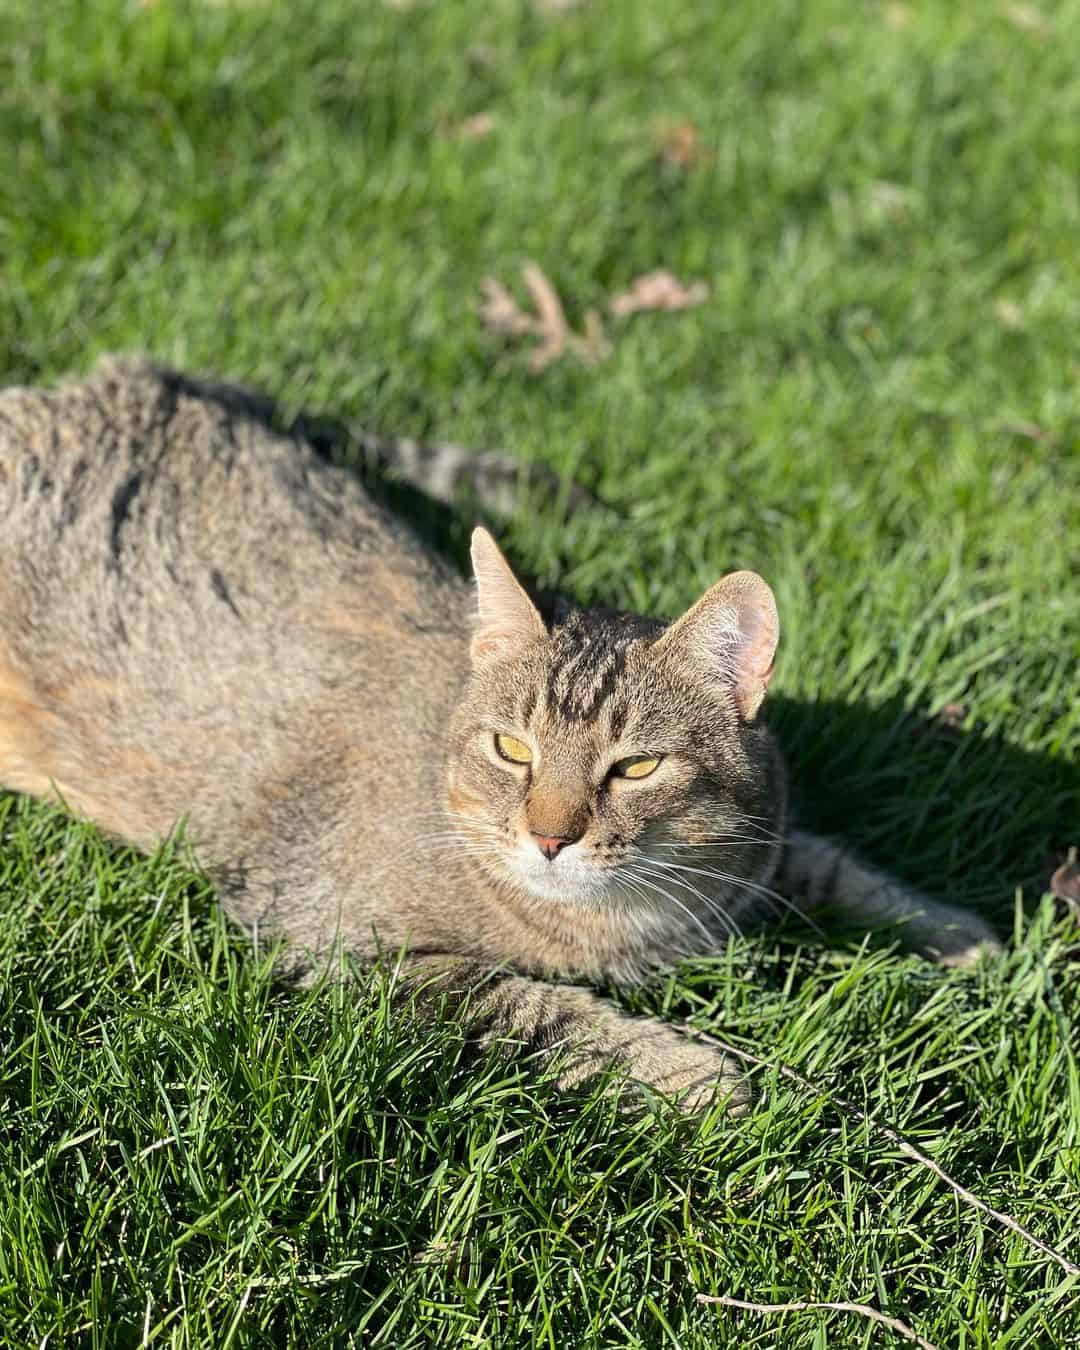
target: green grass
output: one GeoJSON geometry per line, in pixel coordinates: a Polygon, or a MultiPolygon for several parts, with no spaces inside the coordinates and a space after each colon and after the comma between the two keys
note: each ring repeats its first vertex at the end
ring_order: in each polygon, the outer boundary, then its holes
{"type": "Polygon", "coordinates": [[[957,975],[853,942],[823,950],[796,932],[747,939],[626,999],[792,1065],[821,1085],[815,1094],[765,1072],[746,1122],[619,1117],[601,1092],[562,1100],[536,1064],[472,1057],[455,1025],[417,1027],[379,979],[292,994],[273,981],[271,952],[251,953],[178,851],[140,860],[43,807],[0,796],[0,1344],[21,1346],[629,1345],[835,1347],[902,1344],[896,1335],[846,1313],[755,1315],[699,1304],[694,1295],[861,1301],[900,1317],[942,1348],[1080,1345],[1080,1281],[973,1209],[835,1104],[841,1095],[887,1120],[983,1197],[1080,1262],[1080,937],[1043,892],[1054,852],[1079,839],[1080,119],[1076,0],[1026,7],[789,0],[773,5],[597,0],[559,17],[512,0],[429,3],[9,0],[0,13],[0,379],[49,380],[109,349],[133,348],[256,383],[301,407],[391,433],[458,441],[556,465],[606,502],[564,524],[556,502],[529,501],[501,533],[528,574],[583,598],[672,613],[729,567],[754,566],[776,585],[785,631],[772,714],[795,760],[805,816],[933,893],[981,905],[1011,938],[995,968],[957,975]],[[575,323],[642,272],[662,265],[712,288],[702,308],[608,323],[613,353],[593,369],[568,360],[532,377],[521,349],[484,333],[475,309],[486,274],[515,285],[528,258],[552,276],[575,323]],[[706,154],[685,170],[657,155],[657,123],[695,123],[706,154]],[[496,123],[479,141],[447,132],[480,111],[496,123]],[[950,703],[965,709],[957,729],[936,717],[950,703]]]}

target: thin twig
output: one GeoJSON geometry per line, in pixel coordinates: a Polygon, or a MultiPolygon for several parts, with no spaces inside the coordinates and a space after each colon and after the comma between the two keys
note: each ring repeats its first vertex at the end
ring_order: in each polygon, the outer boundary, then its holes
{"type": "Polygon", "coordinates": [[[983,1212],[1052,1259],[1069,1274],[1080,1275],[1080,1267],[1043,1241],[1009,1215],[992,1207],[954,1179],[928,1155],[902,1137],[895,1129],[871,1116],[853,1103],[826,1090],[786,1065],[756,1055],[715,1038],[695,1031],[697,1037],[742,1061],[756,1066],[771,1069],[815,1094],[827,1096],[833,1104],[886,1137],[906,1156],[926,1167],[966,1203],[983,1212]]]}
{"type": "Polygon", "coordinates": [[[908,1324],[897,1318],[885,1314],[864,1304],[847,1302],[796,1301],[766,1304],[747,1301],[727,1296],[714,1296],[698,1293],[696,1297],[699,1303],[716,1304],[731,1308],[762,1313],[775,1313],[820,1310],[843,1312],[858,1314],[889,1328],[918,1345],[923,1350],[939,1350],[934,1344],[917,1334],[908,1324]]]}
{"type": "Polygon", "coordinates": [[[570,331],[562,304],[557,292],[540,267],[534,261],[523,264],[522,275],[526,286],[533,300],[540,323],[540,330],[548,336],[549,340],[565,343],[570,331]]]}

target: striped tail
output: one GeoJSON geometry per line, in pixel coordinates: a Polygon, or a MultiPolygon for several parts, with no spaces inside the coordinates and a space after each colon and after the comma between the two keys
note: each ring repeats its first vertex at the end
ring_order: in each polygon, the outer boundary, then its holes
{"type": "Polygon", "coordinates": [[[451,443],[427,443],[408,438],[385,437],[361,428],[349,428],[351,440],[362,449],[367,469],[402,481],[448,506],[468,495],[484,509],[499,515],[510,515],[527,497],[540,493],[562,499],[568,511],[597,504],[590,492],[561,477],[547,466],[521,461],[501,452],[476,451],[451,443]]]}

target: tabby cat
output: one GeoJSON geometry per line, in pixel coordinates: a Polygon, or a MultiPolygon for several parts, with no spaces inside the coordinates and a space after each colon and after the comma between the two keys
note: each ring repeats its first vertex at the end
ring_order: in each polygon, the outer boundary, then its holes
{"type": "Polygon", "coordinates": [[[318,959],[343,945],[361,956],[391,955],[419,1002],[453,1007],[482,1037],[556,1048],[562,1084],[575,1084],[608,1065],[693,1109],[719,1096],[739,1107],[746,1087],[722,1053],[656,1021],[626,1016],[577,982],[636,981],[661,964],[713,950],[763,902],[782,895],[807,908],[825,902],[868,926],[900,922],[904,940],[950,963],[966,962],[997,943],[976,917],[913,894],[824,840],[788,827],[785,765],[760,716],[780,631],[771,589],[751,571],[725,576],[675,622],[567,608],[545,620],[486,530],[473,534],[474,586],[461,579],[347,474],[328,465],[301,435],[273,432],[264,402],[234,387],[201,382],[144,361],[108,358],[83,382],[0,393],[0,784],[63,803],[113,835],[148,849],[186,818],[188,836],[234,920],[285,934],[293,948],[318,959]]]}

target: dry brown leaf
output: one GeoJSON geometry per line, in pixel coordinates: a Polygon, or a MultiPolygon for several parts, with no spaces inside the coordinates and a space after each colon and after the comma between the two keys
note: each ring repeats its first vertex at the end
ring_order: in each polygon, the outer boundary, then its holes
{"type": "Polygon", "coordinates": [[[485,110],[465,118],[461,122],[447,126],[447,134],[456,139],[473,141],[483,139],[492,133],[495,128],[496,120],[493,114],[485,110]]]}
{"type": "Polygon", "coordinates": [[[658,154],[663,162],[679,169],[687,170],[709,159],[709,152],[704,144],[699,128],[693,123],[687,120],[678,122],[662,122],[657,124],[654,131],[654,138],[658,154]]]}
{"type": "Polygon", "coordinates": [[[912,719],[911,726],[911,737],[916,740],[928,739],[935,740],[947,739],[955,740],[961,733],[969,714],[969,708],[963,703],[955,702],[944,705],[933,717],[912,719]]]}
{"type": "Polygon", "coordinates": [[[1070,847],[1066,860],[1054,871],[1049,882],[1052,895],[1065,902],[1075,916],[1080,920],[1080,864],[1078,860],[1076,847],[1070,847]]]}
{"type": "Polygon", "coordinates": [[[599,314],[594,310],[586,312],[583,333],[578,335],[569,327],[561,300],[553,285],[536,263],[528,262],[522,269],[523,278],[536,312],[531,314],[520,306],[506,287],[494,277],[487,277],[482,283],[483,298],[480,308],[481,321],[490,331],[514,337],[535,337],[539,341],[530,354],[528,364],[531,371],[538,374],[569,351],[587,364],[595,364],[610,351],[599,314]]]}
{"type": "Polygon", "coordinates": [[[613,297],[609,306],[610,312],[617,317],[623,317],[645,310],[679,310],[702,304],[708,297],[708,286],[699,280],[686,286],[672,273],[664,268],[637,277],[633,282],[630,289],[613,297]]]}

